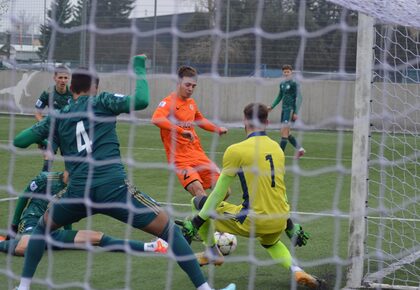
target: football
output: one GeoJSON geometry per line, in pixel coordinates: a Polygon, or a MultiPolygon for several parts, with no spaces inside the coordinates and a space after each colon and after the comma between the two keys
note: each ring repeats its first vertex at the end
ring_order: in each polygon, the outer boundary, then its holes
{"type": "Polygon", "coordinates": [[[215,232],[214,236],[215,234],[216,243],[220,251],[223,255],[228,255],[232,253],[236,249],[237,245],[237,239],[235,235],[228,233],[215,232]]]}

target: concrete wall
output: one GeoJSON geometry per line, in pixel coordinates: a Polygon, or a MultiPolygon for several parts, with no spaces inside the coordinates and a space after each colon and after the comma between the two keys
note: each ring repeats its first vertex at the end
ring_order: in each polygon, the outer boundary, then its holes
{"type": "MultiPolygon", "coordinates": [[[[241,122],[243,107],[248,103],[257,101],[270,105],[278,92],[279,79],[233,78],[216,78],[201,76],[194,96],[201,110],[209,119],[220,120],[224,122],[241,122]]],[[[301,83],[303,99],[300,115],[300,127],[308,129],[320,129],[352,128],[354,91],[354,81],[340,81],[306,80],[301,83]]],[[[51,74],[47,72],[24,72],[0,71],[0,112],[33,113],[33,106],[40,93],[53,83],[51,74]]],[[[383,112],[382,104],[387,104],[386,112],[399,112],[397,117],[390,115],[386,115],[405,128],[408,122],[402,118],[407,109],[410,116],[410,127],[420,122],[420,115],[412,108],[419,108],[419,84],[411,84],[410,85],[381,87],[374,88],[374,110],[373,121],[378,127],[387,127],[383,123],[383,115],[375,112],[383,112]]],[[[148,75],[151,94],[151,105],[145,110],[137,113],[140,118],[149,118],[161,99],[175,88],[175,79],[167,75],[148,75]]],[[[102,74],[100,84],[100,90],[129,94],[134,90],[134,80],[126,74],[102,74]]],[[[270,115],[270,123],[278,124],[280,117],[280,107],[278,106],[270,115]]]]}

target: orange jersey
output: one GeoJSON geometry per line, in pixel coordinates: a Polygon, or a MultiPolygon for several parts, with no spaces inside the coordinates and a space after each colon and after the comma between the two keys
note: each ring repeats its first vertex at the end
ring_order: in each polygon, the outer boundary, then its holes
{"type": "Polygon", "coordinates": [[[198,160],[208,160],[197,135],[194,128],[195,124],[206,130],[219,133],[220,128],[205,118],[199,110],[195,101],[191,97],[185,100],[179,98],[174,91],[160,102],[152,117],[152,123],[161,128],[161,138],[164,145],[168,161],[170,163],[174,162],[180,165],[194,163],[198,160]],[[180,134],[185,130],[190,131],[194,137],[194,141],[185,138],[180,134]]]}

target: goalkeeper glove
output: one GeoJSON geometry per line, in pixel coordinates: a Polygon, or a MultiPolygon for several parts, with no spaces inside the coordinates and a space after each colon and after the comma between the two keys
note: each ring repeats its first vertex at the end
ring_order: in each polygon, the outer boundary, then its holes
{"type": "Polygon", "coordinates": [[[187,218],[183,220],[175,220],[176,224],[181,227],[182,233],[184,237],[187,241],[190,245],[193,237],[197,235],[198,231],[201,226],[201,225],[206,221],[199,216],[200,215],[195,215],[192,219],[188,218],[187,218]]]}
{"type": "Polygon", "coordinates": [[[305,232],[300,224],[294,224],[292,228],[284,230],[294,246],[298,246],[301,247],[306,245],[307,244],[307,240],[310,238],[310,234],[307,232],[305,232]]]}

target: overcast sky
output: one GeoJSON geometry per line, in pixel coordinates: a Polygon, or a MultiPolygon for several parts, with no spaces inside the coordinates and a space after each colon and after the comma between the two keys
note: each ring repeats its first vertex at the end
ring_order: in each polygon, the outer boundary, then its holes
{"type": "MultiPolygon", "coordinates": [[[[44,23],[44,14],[45,8],[49,9],[52,0],[9,0],[8,9],[6,13],[0,11],[0,31],[10,30],[13,19],[19,19],[23,14],[27,20],[33,23],[29,33],[39,33],[39,24],[44,23]]],[[[157,15],[163,15],[186,12],[190,12],[194,11],[196,1],[193,0],[136,0],[135,6],[130,17],[136,18],[141,17],[147,17],[154,16],[154,11],[155,1],[157,5],[157,15]]],[[[74,4],[78,0],[71,0],[74,4]]],[[[8,0],[0,0],[1,3],[8,0]]]]}

